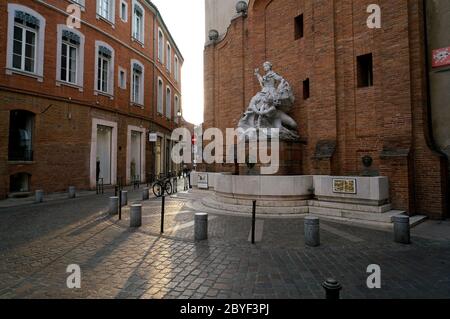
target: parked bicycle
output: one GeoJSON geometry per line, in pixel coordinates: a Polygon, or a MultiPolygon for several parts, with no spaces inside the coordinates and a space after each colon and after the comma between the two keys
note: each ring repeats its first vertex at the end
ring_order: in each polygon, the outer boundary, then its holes
{"type": "Polygon", "coordinates": [[[172,186],[170,174],[168,175],[160,174],[159,178],[154,182],[152,188],[153,192],[156,197],[162,197],[163,195],[164,194],[171,195],[173,191],[173,186],[172,186]]]}

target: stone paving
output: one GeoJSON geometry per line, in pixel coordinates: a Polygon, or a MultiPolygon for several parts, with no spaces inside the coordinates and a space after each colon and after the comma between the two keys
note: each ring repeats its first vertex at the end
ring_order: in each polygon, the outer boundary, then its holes
{"type": "MultiPolygon", "coordinates": [[[[107,214],[108,198],[111,194],[86,196],[71,200],[63,199],[45,203],[0,209],[0,298],[266,298],[323,298],[324,294],[321,284],[327,277],[333,277],[343,284],[342,298],[450,298],[450,243],[448,236],[441,239],[430,236],[429,223],[412,230],[413,245],[394,244],[391,232],[362,228],[322,221],[321,246],[316,248],[306,247],[303,240],[303,219],[259,219],[259,241],[253,246],[248,240],[251,223],[251,218],[228,216],[210,216],[208,241],[197,243],[193,240],[193,202],[202,197],[201,193],[194,192],[170,198],[166,202],[165,235],[160,236],[160,200],[154,198],[143,203],[143,226],[138,229],[129,229],[129,208],[124,207],[122,221],[107,214]],[[367,267],[371,264],[381,265],[382,289],[369,290],[366,285],[367,267]],[[66,267],[71,264],[79,264],[82,272],[82,289],[68,289],[66,267]]],[[[141,191],[129,191],[129,204],[141,199],[141,191]]]]}

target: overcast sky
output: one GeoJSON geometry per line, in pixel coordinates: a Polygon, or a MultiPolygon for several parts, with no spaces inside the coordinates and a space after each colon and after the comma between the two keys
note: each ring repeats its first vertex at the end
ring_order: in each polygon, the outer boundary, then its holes
{"type": "Polygon", "coordinates": [[[196,124],[201,124],[203,117],[203,102],[204,98],[203,91],[203,55],[205,27],[205,17],[204,0],[151,0],[158,8],[162,16],[184,58],[184,64],[182,70],[182,94],[183,114],[185,119],[190,122],[196,124]]]}

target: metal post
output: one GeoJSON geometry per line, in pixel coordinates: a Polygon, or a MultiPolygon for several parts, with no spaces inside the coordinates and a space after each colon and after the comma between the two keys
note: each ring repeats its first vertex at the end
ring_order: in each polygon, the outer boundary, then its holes
{"type": "Polygon", "coordinates": [[[252,244],[255,244],[255,236],[256,218],[256,200],[253,201],[252,218],[252,235],[251,233],[252,244]]]}
{"type": "Polygon", "coordinates": [[[161,234],[165,233],[164,232],[164,222],[165,206],[165,196],[163,192],[162,199],[161,216],[161,234]]]}
{"type": "Polygon", "coordinates": [[[336,300],[340,299],[340,292],[342,288],[341,284],[334,279],[330,278],[325,281],[322,285],[322,286],[325,290],[326,294],[326,299],[331,300],[336,300]]]}
{"type": "Polygon", "coordinates": [[[410,217],[405,215],[401,215],[397,216],[394,216],[393,220],[394,222],[394,238],[395,242],[405,244],[409,244],[411,243],[410,234],[410,217]]]}

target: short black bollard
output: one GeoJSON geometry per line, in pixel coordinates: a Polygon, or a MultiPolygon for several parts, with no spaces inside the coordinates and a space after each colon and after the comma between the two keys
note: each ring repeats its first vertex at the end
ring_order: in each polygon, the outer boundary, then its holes
{"type": "Polygon", "coordinates": [[[161,234],[165,233],[164,232],[164,222],[165,206],[165,195],[162,195],[162,199],[161,214],[161,234]]]}
{"type": "Polygon", "coordinates": [[[256,200],[253,201],[252,216],[252,230],[251,239],[252,244],[255,244],[255,236],[256,218],[256,200]]]}
{"type": "Polygon", "coordinates": [[[325,290],[326,294],[326,299],[331,300],[336,300],[340,299],[340,292],[342,288],[341,284],[334,279],[330,278],[325,281],[322,285],[322,286],[325,290]]]}

